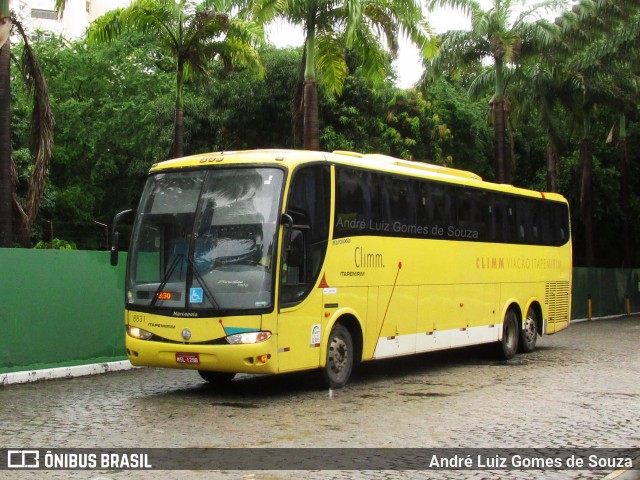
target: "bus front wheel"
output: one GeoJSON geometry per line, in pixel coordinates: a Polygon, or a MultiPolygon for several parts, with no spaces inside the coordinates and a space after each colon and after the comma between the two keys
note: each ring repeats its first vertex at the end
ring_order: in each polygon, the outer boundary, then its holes
{"type": "Polygon", "coordinates": [[[506,313],[503,325],[503,332],[501,341],[498,342],[498,354],[501,359],[508,360],[514,357],[518,350],[519,336],[518,320],[515,312],[510,309],[506,313]]]}
{"type": "Polygon", "coordinates": [[[535,310],[529,307],[526,318],[521,331],[519,345],[519,350],[524,353],[529,353],[535,351],[538,333],[537,324],[537,316],[535,310]]]}
{"type": "Polygon", "coordinates": [[[351,335],[347,328],[338,323],[332,330],[329,337],[327,348],[326,364],[323,370],[323,377],[325,385],[329,388],[342,388],[348,381],[352,371],[354,362],[354,355],[353,340],[351,335]]]}

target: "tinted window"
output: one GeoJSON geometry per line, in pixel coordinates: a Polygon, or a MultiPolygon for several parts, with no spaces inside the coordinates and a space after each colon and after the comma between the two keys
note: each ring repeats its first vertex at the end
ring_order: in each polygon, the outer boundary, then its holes
{"type": "Polygon", "coordinates": [[[481,241],[543,245],[561,245],[568,241],[568,211],[566,205],[541,199],[534,199],[463,186],[338,166],[336,170],[336,210],[334,230],[334,238],[363,235],[396,236],[415,238],[437,238],[450,240],[481,241]]]}

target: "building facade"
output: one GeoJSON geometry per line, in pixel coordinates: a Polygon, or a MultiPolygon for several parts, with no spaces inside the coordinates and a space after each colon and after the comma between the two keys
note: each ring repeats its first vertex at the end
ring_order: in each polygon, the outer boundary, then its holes
{"type": "Polygon", "coordinates": [[[55,0],[10,0],[10,8],[14,12],[32,38],[46,38],[54,34],[70,39],[81,38],[84,34],[85,30],[92,21],[105,14],[109,10],[128,5],[132,0],[67,0],[63,15],[60,18],[55,9],[55,0]]]}

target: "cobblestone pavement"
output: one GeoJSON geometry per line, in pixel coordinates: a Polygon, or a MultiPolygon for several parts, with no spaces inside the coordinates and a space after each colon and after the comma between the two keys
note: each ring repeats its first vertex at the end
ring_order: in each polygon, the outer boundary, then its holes
{"type": "MultiPolygon", "coordinates": [[[[571,447],[640,448],[640,316],[577,323],[559,334],[539,339],[538,350],[506,362],[496,362],[486,348],[472,348],[365,364],[345,389],[330,391],[317,389],[314,374],[300,374],[272,377],[245,377],[235,380],[231,389],[219,392],[202,381],[195,371],[140,369],[97,376],[0,387],[0,447],[13,448],[285,447],[554,448],[571,447]]],[[[85,480],[130,479],[218,479],[268,480],[305,478],[420,479],[438,478],[603,479],[609,471],[521,471],[212,471],[74,471],[0,472],[5,479],[81,479],[85,480]]]]}

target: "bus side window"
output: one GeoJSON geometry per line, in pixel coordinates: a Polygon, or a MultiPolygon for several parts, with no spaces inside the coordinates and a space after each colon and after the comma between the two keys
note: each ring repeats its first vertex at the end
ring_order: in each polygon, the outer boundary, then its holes
{"type": "Polygon", "coordinates": [[[472,227],[472,205],[470,192],[459,188],[452,189],[456,206],[455,226],[459,228],[466,229],[472,227]]]}
{"type": "Polygon", "coordinates": [[[434,184],[430,192],[429,204],[433,207],[429,210],[432,217],[430,224],[441,227],[446,227],[450,226],[452,222],[451,201],[451,187],[438,184],[434,184]]]}
{"type": "Polygon", "coordinates": [[[499,195],[493,195],[491,199],[491,240],[500,243],[509,243],[513,242],[515,236],[516,230],[514,210],[512,206],[508,202],[506,198],[499,195]]]}
{"type": "Polygon", "coordinates": [[[414,196],[414,183],[399,177],[390,176],[386,178],[381,178],[379,182],[382,187],[381,204],[382,202],[382,220],[387,224],[399,223],[403,225],[416,225],[416,208],[414,196]]]}

